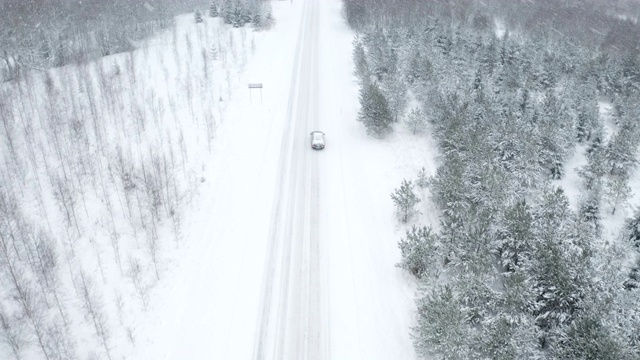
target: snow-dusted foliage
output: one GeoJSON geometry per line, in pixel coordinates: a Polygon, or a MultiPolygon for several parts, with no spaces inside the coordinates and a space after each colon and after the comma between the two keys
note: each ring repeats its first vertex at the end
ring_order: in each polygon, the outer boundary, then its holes
{"type": "MultiPolygon", "coordinates": [[[[608,46],[616,40],[609,35],[620,31],[619,22],[603,12],[589,15],[601,19],[602,36],[569,38],[556,30],[588,26],[574,19],[550,18],[557,28],[528,28],[515,17],[507,25],[512,32],[493,29],[494,22],[501,22],[502,15],[517,13],[523,3],[488,0],[480,9],[467,0],[448,5],[438,1],[406,2],[406,7],[378,2],[365,6],[362,0],[344,0],[348,23],[359,33],[354,46],[355,73],[363,87],[377,81],[389,104],[391,113],[402,115],[405,109],[396,99],[413,94],[425,114],[411,111],[404,121],[415,134],[425,119],[440,151],[441,164],[432,179],[422,181],[439,211],[440,223],[433,227],[413,226],[399,242],[402,258],[399,266],[420,278],[421,288],[418,304],[418,325],[414,330],[416,350],[426,358],[469,359],[640,359],[640,344],[636,331],[640,304],[637,214],[629,220],[619,239],[603,230],[603,218],[631,205],[630,175],[634,174],[638,163],[640,84],[636,39],[623,46],[608,46]],[[571,172],[580,191],[575,208],[564,190],[556,184],[571,172]],[[567,168],[567,163],[577,152],[587,160],[576,169],[567,168]],[[613,103],[611,113],[603,117],[599,102],[613,103]],[[600,42],[603,46],[596,50],[592,42],[600,42]],[[400,81],[406,88],[389,85],[400,81]]],[[[569,2],[550,1],[548,6],[564,10],[569,2]]],[[[628,31],[640,35],[639,26],[624,23],[628,31]]],[[[523,14],[523,20],[539,21],[523,14]]],[[[572,8],[578,15],[585,9],[572,8]]]]}
{"type": "Polygon", "coordinates": [[[392,129],[391,125],[393,121],[393,115],[389,108],[389,104],[385,96],[376,82],[369,82],[364,84],[360,92],[360,99],[361,109],[357,120],[363,123],[367,130],[367,134],[372,136],[381,138],[391,133],[392,129]]]}
{"type": "Polygon", "coordinates": [[[201,13],[200,10],[196,10],[194,13],[194,19],[195,23],[202,23],[204,21],[201,13]]]}
{"type": "Polygon", "coordinates": [[[440,265],[433,260],[438,259],[438,253],[437,238],[431,228],[423,227],[419,228],[414,225],[411,229],[406,231],[406,237],[400,240],[399,245],[402,255],[402,262],[398,265],[402,268],[409,271],[415,276],[420,277],[431,271],[437,271],[440,265]]]}
{"type": "Polygon", "coordinates": [[[220,15],[217,3],[214,2],[210,4],[209,11],[209,16],[214,18],[219,16],[220,15]]]}
{"type": "Polygon", "coordinates": [[[220,0],[220,13],[225,23],[232,25],[235,27],[241,27],[251,22],[254,26],[258,27],[262,25],[262,19],[266,19],[270,13],[270,3],[268,2],[257,0],[220,0]]]}
{"type": "Polygon", "coordinates": [[[400,188],[395,189],[391,196],[396,208],[397,215],[402,222],[405,223],[413,216],[418,212],[415,207],[420,201],[420,200],[413,190],[413,186],[412,182],[404,179],[400,187],[400,188]]]}

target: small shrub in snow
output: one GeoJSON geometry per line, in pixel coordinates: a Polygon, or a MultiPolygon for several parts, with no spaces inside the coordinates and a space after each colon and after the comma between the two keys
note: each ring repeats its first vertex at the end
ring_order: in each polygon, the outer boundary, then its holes
{"type": "Polygon", "coordinates": [[[418,172],[417,176],[416,185],[421,188],[424,188],[428,186],[428,182],[429,180],[428,176],[424,167],[423,166],[419,172],[418,172]]]}
{"type": "Polygon", "coordinates": [[[196,10],[194,15],[195,23],[202,23],[203,21],[202,15],[200,11],[198,10],[196,10]]]}
{"type": "Polygon", "coordinates": [[[395,190],[391,195],[391,197],[394,202],[396,206],[397,215],[404,224],[414,215],[419,212],[414,207],[421,201],[413,191],[413,186],[412,182],[405,179],[402,183],[401,187],[395,190]]]}
{"type": "Polygon", "coordinates": [[[358,116],[358,121],[363,123],[367,129],[367,134],[376,137],[381,138],[392,132],[391,124],[394,120],[387,100],[382,92],[376,83],[364,84],[360,93],[360,101],[361,109],[358,116]]]}
{"type": "Polygon", "coordinates": [[[212,3],[210,6],[209,11],[209,16],[214,18],[219,16],[220,14],[218,10],[217,4],[216,3],[212,3]]]}
{"type": "Polygon", "coordinates": [[[406,237],[400,240],[399,245],[401,252],[402,259],[398,266],[410,272],[415,276],[420,278],[428,272],[430,265],[434,263],[433,259],[436,252],[436,235],[433,234],[430,227],[418,227],[414,226],[406,232],[406,237]]]}
{"type": "Polygon", "coordinates": [[[412,130],[413,134],[419,133],[423,131],[426,125],[426,118],[420,109],[414,107],[411,111],[407,117],[406,116],[405,122],[410,129],[412,130]]]}
{"type": "Polygon", "coordinates": [[[252,23],[253,27],[258,28],[262,26],[261,14],[255,14],[253,18],[252,23]]]}

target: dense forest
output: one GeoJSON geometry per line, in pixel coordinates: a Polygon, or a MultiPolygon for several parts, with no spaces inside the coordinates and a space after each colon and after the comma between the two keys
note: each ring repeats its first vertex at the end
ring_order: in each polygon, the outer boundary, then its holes
{"type": "Polygon", "coordinates": [[[354,71],[361,85],[359,118],[371,136],[386,137],[401,120],[416,134],[427,133],[439,144],[439,165],[431,178],[424,169],[413,179],[405,180],[391,196],[398,209],[399,219],[410,227],[399,243],[402,256],[400,266],[418,277],[417,324],[413,330],[416,351],[424,358],[459,359],[640,359],[640,253],[640,210],[632,211],[630,180],[637,170],[640,133],[640,28],[637,23],[640,6],[634,2],[533,1],[384,1],[344,0],[346,20],[357,33],[353,51],[354,71]],[[427,190],[439,213],[439,224],[421,224],[418,192],[427,190]],[[622,232],[611,233],[602,221],[605,216],[620,214],[621,209],[629,210],[622,232]],[[569,173],[577,173],[579,199],[570,199],[561,183],[569,173]],[[576,156],[585,160],[576,170],[569,161],[576,156]]]}

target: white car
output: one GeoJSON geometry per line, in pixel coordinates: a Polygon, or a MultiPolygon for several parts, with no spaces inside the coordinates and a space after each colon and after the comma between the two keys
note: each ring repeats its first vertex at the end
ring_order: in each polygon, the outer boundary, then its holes
{"type": "Polygon", "coordinates": [[[324,138],[325,134],[321,131],[314,131],[310,133],[311,137],[311,147],[316,150],[319,150],[324,149],[325,145],[325,140],[324,138]]]}

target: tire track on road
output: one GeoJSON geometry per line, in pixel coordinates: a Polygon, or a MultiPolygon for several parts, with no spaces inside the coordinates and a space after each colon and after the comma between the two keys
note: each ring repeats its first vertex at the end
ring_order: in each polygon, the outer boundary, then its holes
{"type": "Polygon", "coordinates": [[[311,0],[304,3],[297,41],[286,116],[287,121],[283,133],[271,226],[267,245],[268,249],[263,281],[263,296],[254,353],[254,360],[271,359],[320,359],[325,357],[321,355],[320,290],[320,257],[319,234],[319,170],[318,153],[312,151],[308,144],[308,132],[319,126],[318,109],[318,33],[317,0],[311,0]]]}

